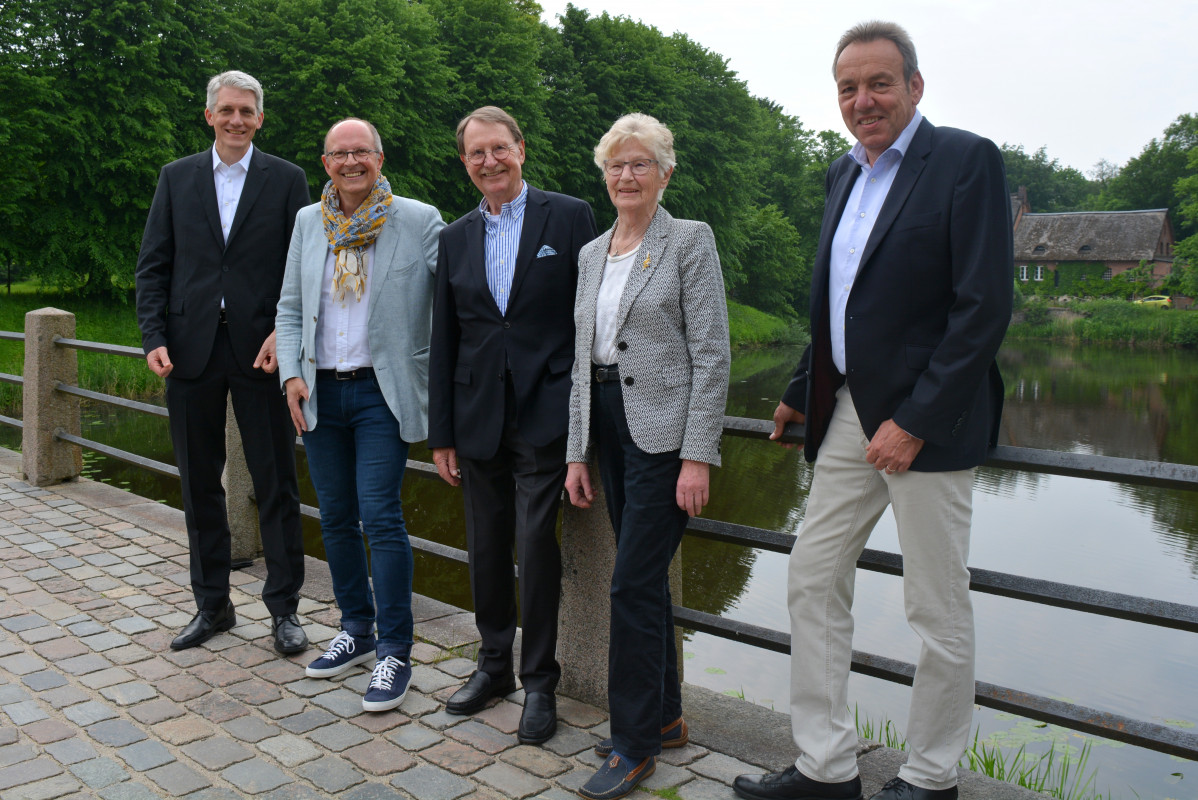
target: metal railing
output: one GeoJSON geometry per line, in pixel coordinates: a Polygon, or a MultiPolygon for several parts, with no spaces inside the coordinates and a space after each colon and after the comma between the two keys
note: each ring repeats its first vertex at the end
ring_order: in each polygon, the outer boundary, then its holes
{"type": "MultiPolygon", "coordinates": [[[[1198,607],[971,567],[971,591],[1198,634],[1198,607]]],[[[1198,734],[980,681],[975,684],[976,704],[1179,757],[1198,760],[1198,734]]],[[[1174,464],[1015,447],[1001,446],[993,448],[985,466],[1129,484],[1198,491],[1198,466],[1174,464]]],[[[678,626],[779,653],[790,654],[790,637],[786,633],[674,605],[674,616],[678,626]]],[[[692,536],[786,555],[796,541],[794,535],[695,516],[687,527],[692,536]]],[[[852,671],[909,686],[914,679],[915,665],[875,654],[853,650],[852,671]]],[[[176,467],[94,441],[58,431],[57,438],[161,474],[179,476],[176,467]]],[[[146,413],[165,416],[166,408],[58,383],[57,391],[146,413]]],[[[724,435],[766,440],[774,428],[771,421],[725,416],[724,435]]],[[[902,555],[866,548],[857,564],[858,568],[893,575],[902,575],[902,555]]],[[[55,345],[93,352],[142,358],[140,349],[57,337],[55,345]]],[[[413,549],[465,564],[468,555],[461,549],[410,536],[413,549]]],[[[437,478],[436,468],[428,463],[409,459],[406,469],[424,478],[437,478]]],[[[801,445],[801,428],[789,424],[781,440],[801,445]]],[[[319,509],[303,504],[303,515],[319,519],[319,509]]],[[[0,373],[0,381],[21,384],[22,378],[0,373]]],[[[24,339],[20,333],[0,332],[0,339],[24,339]]],[[[20,427],[22,421],[0,416],[0,423],[20,427]]]]}

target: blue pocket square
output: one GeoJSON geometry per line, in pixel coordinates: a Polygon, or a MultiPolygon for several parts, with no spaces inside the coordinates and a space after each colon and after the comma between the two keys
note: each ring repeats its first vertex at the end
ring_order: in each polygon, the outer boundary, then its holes
{"type": "Polygon", "coordinates": [[[542,246],[537,253],[536,258],[546,257],[556,255],[557,251],[548,245],[542,245],[542,246]]]}

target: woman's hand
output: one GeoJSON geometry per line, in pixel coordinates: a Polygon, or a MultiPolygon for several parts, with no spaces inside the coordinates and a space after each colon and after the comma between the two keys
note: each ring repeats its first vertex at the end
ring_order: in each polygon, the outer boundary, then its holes
{"type": "Polygon", "coordinates": [[[594,496],[589,471],[587,464],[580,462],[568,462],[567,467],[567,474],[565,486],[571,503],[578,508],[590,509],[594,496]]]}
{"type": "Polygon", "coordinates": [[[677,505],[692,517],[700,515],[704,506],[709,502],[709,464],[702,462],[683,459],[676,489],[676,499],[677,505]]]}

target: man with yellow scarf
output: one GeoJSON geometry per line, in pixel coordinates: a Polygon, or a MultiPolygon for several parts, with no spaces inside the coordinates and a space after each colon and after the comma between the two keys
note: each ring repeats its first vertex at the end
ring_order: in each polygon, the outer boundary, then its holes
{"type": "Polygon", "coordinates": [[[402,513],[400,488],[410,443],[427,438],[427,368],[438,235],[445,222],[433,206],[392,194],[388,181],[380,172],[385,157],[378,131],[367,121],[350,117],[334,124],[327,133],[322,161],[329,178],[320,200],[297,214],[277,314],[279,372],[296,432],[303,437],[311,476],[320,504],[322,535],[341,617],[341,631],[306,671],[308,677],[334,677],[363,662],[373,666],[372,678],[362,702],[365,711],[385,711],[401,705],[411,677],[410,655],[413,639],[411,600],[413,560],[402,513]],[[369,566],[363,537],[370,545],[369,566]]]}

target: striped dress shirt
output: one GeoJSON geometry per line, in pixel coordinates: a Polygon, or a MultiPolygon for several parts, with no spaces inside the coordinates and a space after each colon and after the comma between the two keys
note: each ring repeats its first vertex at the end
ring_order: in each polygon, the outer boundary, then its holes
{"type": "Polygon", "coordinates": [[[488,286],[501,313],[506,314],[522,228],[528,190],[527,183],[522,181],[521,191],[515,199],[502,205],[499,215],[491,215],[485,197],[479,207],[485,222],[485,266],[488,286]]]}

